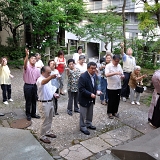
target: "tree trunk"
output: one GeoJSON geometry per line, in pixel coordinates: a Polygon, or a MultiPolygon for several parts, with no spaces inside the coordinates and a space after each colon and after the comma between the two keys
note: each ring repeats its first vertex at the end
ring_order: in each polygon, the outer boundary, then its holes
{"type": "Polygon", "coordinates": [[[14,27],[13,32],[13,42],[15,47],[18,47],[18,43],[16,30],[14,27]]]}
{"type": "Polygon", "coordinates": [[[126,0],[124,0],[123,3],[122,9],[122,13],[123,27],[123,31],[124,45],[124,51],[126,54],[126,23],[125,10],[126,4],[126,0]]]}

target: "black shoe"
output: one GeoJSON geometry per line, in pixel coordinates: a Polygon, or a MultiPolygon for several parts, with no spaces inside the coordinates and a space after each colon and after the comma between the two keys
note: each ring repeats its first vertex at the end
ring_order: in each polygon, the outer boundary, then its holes
{"type": "Polygon", "coordinates": [[[88,126],[87,128],[92,130],[96,130],[96,127],[91,125],[92,126],[88,126]]]}
{"type": "Polygon", "coordinates": [[[87,130],[81,130],[80,128],[80,131],[86,135],[90,135],[90,132],[87,130]]]}
{"type": "Polygon", "coordinates": [[[6,114],[0,113],[0,116],[4,116],[6,114]]]}
{"type": "Polygon", "coordinates": [[[72,112],[73,111],[67,110],[68,115],[72,116],[73,115],[72,112]]]}
{"type": "Polygon", "coordinates": [[[80,113],[80,112],[79,108],[78,110],[76,110],[73,112],[79,113],[80,113]]]}
{"type": "Polygon", "coordinates": [[[35,114],[36,115],[34,115],[30,117],[34,118],[40,119],[40,116],[35,114]]]}
{"type": "Polygon", "coordinates": [[[55,115],[59,115],[59,113],[55,113],[55,115]]]}
{"type": "Polygon", "coordinates": [[[30,121],[31,121],[31,116],[27,116],[27,120],[30,121]]]}

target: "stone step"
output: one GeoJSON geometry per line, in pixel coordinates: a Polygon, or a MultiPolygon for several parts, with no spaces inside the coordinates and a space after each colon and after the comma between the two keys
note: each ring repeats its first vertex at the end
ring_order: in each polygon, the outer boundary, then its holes
{"type": "Polygon", "coordinates": [[[132,160],[160,160],[160,128],[159,128],[150,132],[145,135],[142,136],[131,142],[127,143],[123,145],[118,145],[120,146],[114,147],[112,148],[111,153],[123,160],[123,159],[132,160]]]}

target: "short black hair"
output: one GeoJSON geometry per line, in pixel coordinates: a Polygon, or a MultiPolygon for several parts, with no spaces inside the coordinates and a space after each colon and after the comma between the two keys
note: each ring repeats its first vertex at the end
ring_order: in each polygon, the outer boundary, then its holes
{"type": "Polygon", "coordinates": [[[116,54],[113,56],[113,60],[120,60],[120,55],[116,54]]]}
{"type": "Polygon", "coordinates": [[[50,62],[54,61],[55,62],[53,59],[50,59],[48,62],[48,66],[50,66],[50,62]]]}
{"type": "Polygon", "coordinates": [[[97,68],[97,64],[94,62],[89,62],[87,65],[87,69],[91,68],[89,67],[92,66],[96,66],[97,68]]]}
{"type": "Polygon", "coordinates": [[[80,55],[79,58],[79,60],[84,59],[85,59],[85,56],[84,55],[80,55]]]}
{"type": "Polygon", "coordinates": [[[75,60],[73,59],[69,59],[68,62],[68,66],[69,64],[69,63],[73,62],[75,65],[75,60]]]}

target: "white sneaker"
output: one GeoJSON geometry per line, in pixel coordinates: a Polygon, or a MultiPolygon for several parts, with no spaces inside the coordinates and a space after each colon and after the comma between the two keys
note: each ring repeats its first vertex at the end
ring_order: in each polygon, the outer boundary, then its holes
{"type": "Polygon", "coordinates": [[[130,103],[133,105],[136,103],[133,101],[130,103]]]}
{"type": "Polygon", "coordinates": [[[138,105],[140,105],[140,103],[138,102],[135,103],[138,105]]]}
{"type": "Polygon", "coordinates": [[[8,102],[6,101],[2,102],[6,105],[8,105],[8,102]]]}
{"type": "Polygon", "coordinates": [[[121,99],[125,102],[126,102],[126,98],[124,97],[121,99]]]}
{"type": "Polygon", "coordinates": [[[8,100],[9,102],[13,102],[13,100],[11,99],[8,100]]]}

